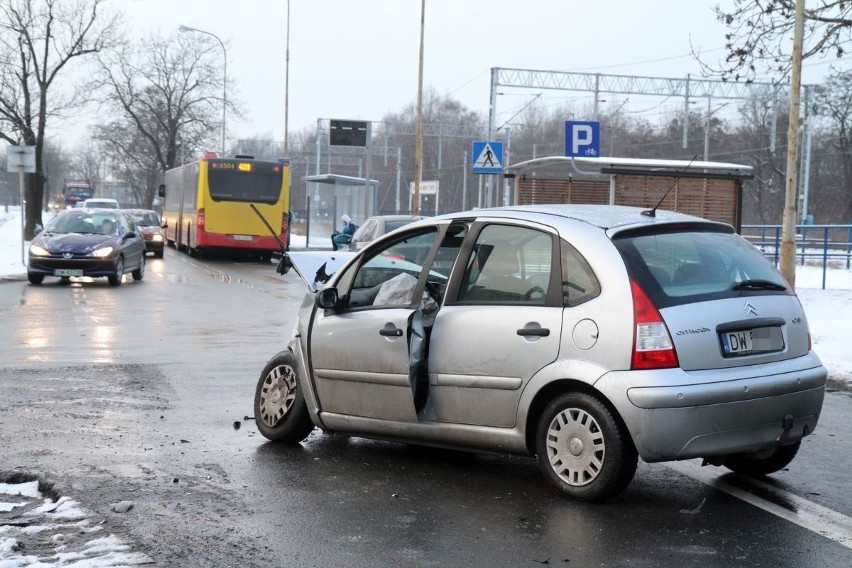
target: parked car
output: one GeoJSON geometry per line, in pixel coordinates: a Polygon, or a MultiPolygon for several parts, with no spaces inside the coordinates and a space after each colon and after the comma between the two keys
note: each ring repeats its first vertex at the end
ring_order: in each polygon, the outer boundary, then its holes
{"type": "Polygon", "coordinates": [[[96,208],[119,209],[119,204],[116,199],[102,198],[90,198],[83,201],[82,207],[89,208],[96,208]]]}
{"type": "Polygon", "coordinates": [[[65,279],[72,277],[106,277],[112,286],[121,285],[124,273],[131,273],[134,280],[143,280],[145,268],[145,243],[138,231],[132,218],[118,210],[102,209],[72,208],[59,213],[48,224],[33,240],[29,248],[28,277],[30,284],[41,284],[46,276],[53,276],[65,279]]]}
{"type": "Polygon", "coordinates": [[[163,258],[164,254],[165,235],[165,231],[161,225],[161,221],[159,215],[154,210],[138,209],[127,209],[123,210],[132,217],[145,241],[146,251],[153,253],[155,258],[163,258]]]}
{"type": "Polygon", "coordinates": [[[260,373],[253,408],[260,432],[270,440],[296,444],[316,426],[330,432],[477,451],[508,452],[535,455],[545,478],[558,492],[582,500],[601,501],[619,494],[632,480],[639,460],[658,462],[699,458],[742,474],[760,476],[783,469],[794,459],[803,438],[814,431],[821,411],[827,372],[813,351],[805,313],[793,290],[773,266],[729,225],[676,213],[615,206],[549,205],[476,210],[417,221],[355,253],[289,252],[280,260],[279,273],[293,267],[309,285],[313,299],[303,303],[290,347],[274,356],[260,373]]]}
{"type": "Polygon", "coordinates": [[[421,216],[403,215],[381,215],[370,217],[365,220],[359,227],[354,234],[349,245],[349,250],[360,250],[369,243],[390,232],[415,221],[425,218],[421,216]]]}

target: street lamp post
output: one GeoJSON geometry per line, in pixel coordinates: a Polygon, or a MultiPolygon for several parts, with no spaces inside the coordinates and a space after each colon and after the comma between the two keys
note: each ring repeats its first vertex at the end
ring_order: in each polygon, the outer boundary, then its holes
{"type": "Polygon", "coordinates": [[[180,25],[178,31],[185,32],[194,32],[209,35],[216,39],[222,48],[224,61],[223,72],[223,91],[222,130],[221,153],[224,158],[226,150],[226,123],[227,101],[227,51],[223,42],[217,35],[211,32],[183,25],[180,25]]]}
{"type": "Polygon", "coordinates": [[[288,121],[289,99],[289,61],[290,57],[289,42],[290,18],[290,0],[287,0],[287,13],[286,36],[285,69],[285,111],[284,134],[284,156],[289,156],[288,139],[288,121]]]}

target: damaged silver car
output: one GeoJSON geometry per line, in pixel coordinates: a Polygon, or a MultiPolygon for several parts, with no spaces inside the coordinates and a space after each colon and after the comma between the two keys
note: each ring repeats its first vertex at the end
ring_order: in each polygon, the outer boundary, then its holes
{"type": "Polygon", "coordinates": [[[270,440],[298,444],[316,427],[329,432],[474,451],[505,452],[535,456],[547,481],[559,492],[579,500],[602,501],[622,492],[633,478],[639,457],[649,463],[696,458],[748,475],[766,475],[789,465],[804,438],[816,428],[824,396],[826,371],[813,351],[805,314],[797,297],[777,270],[730,226],[676,213],[615,206],[547,205],[478,210],[421,220],[374,242],[358,253],[290,252],[283,257],[279,272],[294,268],[310,287],[289,347],[272,358],[260,374],[253,407],[260,432],[270,440]]]}

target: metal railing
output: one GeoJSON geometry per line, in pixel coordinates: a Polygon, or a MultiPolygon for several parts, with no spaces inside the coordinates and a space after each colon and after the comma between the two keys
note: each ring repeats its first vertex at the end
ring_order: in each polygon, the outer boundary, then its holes
{"type": "MultiPolygon", "coordinates": [[[[822,266],[822,289],[826,288],[826,274],[831,263],[849,269],[852,265],[852,225],[796,225],[796,255],[798,263],[803,265],[809,260],[822,266]]],[[[781,225],[743,225],[741,231],[742,236],[761,249],[768,258],[772,259],[776,266],[779,262],[781,245],[781,225]]]]}

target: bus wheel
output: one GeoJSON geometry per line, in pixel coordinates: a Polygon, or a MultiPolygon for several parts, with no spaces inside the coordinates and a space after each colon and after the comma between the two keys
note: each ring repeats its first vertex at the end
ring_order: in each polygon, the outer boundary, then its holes
{"type": "Polygon", "coordinates": [[[264,252],[259,255],[259,261],[263,263],[269,263],[272,257],[272,253],[270,252],[264,252]]]}
{"type": "Polygon", "coordinates": [[[196,248],[194,248],[187,246],[187,251],[190,257],[194,258],[198,256],[198,252],[196,248]]]}

